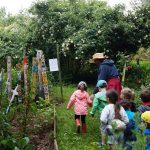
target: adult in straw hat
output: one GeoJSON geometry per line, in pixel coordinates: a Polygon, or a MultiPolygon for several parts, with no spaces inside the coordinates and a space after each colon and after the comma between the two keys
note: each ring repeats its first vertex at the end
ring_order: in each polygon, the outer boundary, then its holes
{"type": "MultiPolygon", "coordinates": [[[[107,83],[107,90],[111,89],[115,89],[118,93],[120,96],[121,88],[121,84],[118,71],[115,65],[113,60],[109,59],[106,55],[103,54],[105,53],[96,53],[91,57],[93,58],[88,61],[91,63],[92,63],[96,64],[99,68],[98,80],[105,80],[107,83]]],[[[93,94],[97,93],[97,89],[96,88],[93,92],[93,94]]]]}

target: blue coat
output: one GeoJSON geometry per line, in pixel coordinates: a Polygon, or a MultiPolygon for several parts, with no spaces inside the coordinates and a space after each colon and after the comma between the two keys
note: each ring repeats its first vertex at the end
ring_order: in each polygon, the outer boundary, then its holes
{"type": "Polygon", "coordinates": [[[119,77],[119,74],[117,69],[115,65],[113,60],[109,59],[105,59],[100,65],[99,67],[99,71],[98,80],[103,80],[107,81],[107,80],[112,78],[119,77]]]}

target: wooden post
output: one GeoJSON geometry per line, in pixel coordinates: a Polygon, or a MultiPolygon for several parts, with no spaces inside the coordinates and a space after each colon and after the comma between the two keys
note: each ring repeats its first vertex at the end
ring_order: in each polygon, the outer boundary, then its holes
{"type": "Polygon", "coordinates": [[[0,109],[1,107],[2,101],[2,97],[3,91],[2,93],[3,87],[3,68],[0,74],[0,91],[1,89],[0,95],[1,93],[0,98],[0,109]]]}
{"type": "Polygon", "coordinates": [[[58,61],[59,75],[59,79],[60,87],[61,97],[63,101],[63,94],[62,81],[61,73],[60,62],[59,49],[59,45],[57,43],[57,57],[58,61]]]}
{"type": "Polygon", "coordinates": [[[29,107],[30,103],[29,105],[30,100],[29,102],[28,91],[28,77],[27,79],[28,75],[28,71],[27,68],[28,70],[27,63],[26,51],[24,51],[23,66],[24,64],[24,101],[25,109],[23,121],[22,124],[23,122],[22,128],[23,126],[23,133],[26,134],[27,124],[27,120],[29,109],[29,107]]]}
{"type": "Polygon", "coordinates": [[[22,101],[22,81],[21,76],[22,70],[21,72],[22,66],[21,64],[17,64],[16,67],[18,69],[17,73],[18,77],[18,102],[21,103],[22,101]]]}
{"type": "Polygon", "coordinates": [[[37,61],[36,57],[33,57],[32,62],[32,81],[31,94],[31,98],[34,100],[36,96],[36,92],[37,84],[36,86],[37,82],[37,74],[36,76],[37,70],[37,61]]]}
{"type": "Polygon", "coordinates": [[[126,59],[125,62],[123,69],[122,81],[123,87],[124,85],[125,79],[126,67],[126,59]]]}
{"type": "Polygon", "coordinates": [[[27,82],[27,59],[25,55],[24,56],[23,62],[24,64],[24,86],[25,98],[25,102],[27,97],[28,92],[26,91],[28,91],[27,82]]]}
{"type": "Polygon", "coordinates": [[[54,150],[58,150],[58,146],[56,138],[56,114],[55,103],[54,106],[54,150]]]}
{"type": "Polygon", "coordinates": [[[7,86],[8,98],[9,102],[11,100],[12,92],[11,93],[12,89],[12,80],[11,67],[11,56],[7,56],[7,84],[6,82],[7,86]]]}
{"type": "Polygon", "coordinates": [[[37,55],[38,69],[38,76],[39,90],[39,96],[42,97],[43,97],[43,93],[42,80],[42,64],[41,59],[43,52],[41,50],[37,50],[37,55]]]}
{"type": "Polygon", "coordinates": [[[45,62],[44,55],[42,55],[42,60],[41,58],[42,64],[42,78],[44,93],[44,97],[47,102],[49,102],[49,94],[48,81],[46,71],[46,67],[45,62]]]}

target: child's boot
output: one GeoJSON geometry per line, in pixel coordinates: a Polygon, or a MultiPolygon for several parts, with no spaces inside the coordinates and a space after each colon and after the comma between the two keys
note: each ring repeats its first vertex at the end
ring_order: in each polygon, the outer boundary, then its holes
{"type": "Polygon", "coordinates": [[[77,128],[77,133],[80,133],[80,119],[77,119],[75,120],[77,128]]]}
{"type": "Polygon", "coordinates": [[[84,122],[82,125],[82,133],[85,134],[86,134],[86,124],[84,122]]]}

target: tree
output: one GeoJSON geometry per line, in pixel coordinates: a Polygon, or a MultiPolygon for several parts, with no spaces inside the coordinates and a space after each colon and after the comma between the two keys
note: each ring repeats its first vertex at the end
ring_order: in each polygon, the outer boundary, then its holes
{"type": "Polygon", "coordinates": [[[0,20],[1,24],[0,25],[0,47],[1,51],[0,55],[0,59],[5,61],[5,57],[8,55],[11,55],[14,59],[17,58],[17,61],[20,61],[23,55],[23,51],[27,49],[27,43],[30,33],[29,35],[28,27],[30,23],[30,18],[24,15],[20,14],[15,16],[8,15],[4,14],[6,15],[1,15],[0,20]]]}

